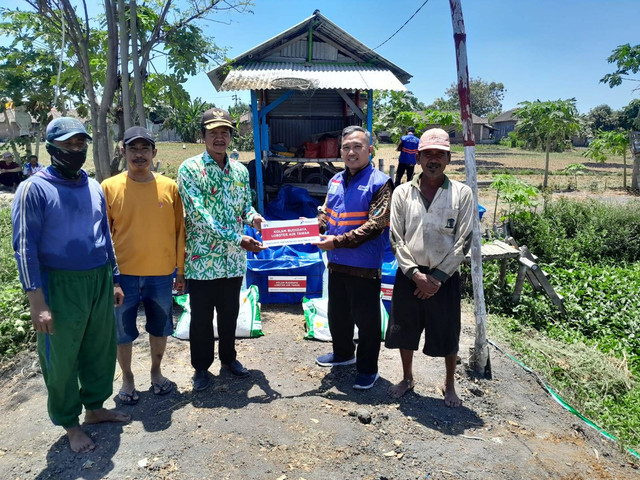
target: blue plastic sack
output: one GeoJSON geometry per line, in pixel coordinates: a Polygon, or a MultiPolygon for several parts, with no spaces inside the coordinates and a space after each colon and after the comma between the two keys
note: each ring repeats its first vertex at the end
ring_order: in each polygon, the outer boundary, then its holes
{"type": "Polygon", "coordinates": [[[297,219],[301,217],[314,218],[317,216],[317,207],[320,203],[308,194],[306,189],[284,184],[280,189],[276,198],[265,207],[265,218],[269,220],[288,220],[297,219]]]}
{"type": "Polygon", "coordinates": [[[479,204],[478,205],[479,218],[481,221],[485,212],[486,214],[486,208],[483,206],[479,204]]]}

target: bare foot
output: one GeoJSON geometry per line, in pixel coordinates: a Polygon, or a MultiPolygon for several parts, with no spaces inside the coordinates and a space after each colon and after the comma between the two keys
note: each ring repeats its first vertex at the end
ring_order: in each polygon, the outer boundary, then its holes
{"type": "Polygon", "coordinates": [[[453,384],[449,385],[445,385],[440,388],[441,392],[444,397],[444,402],[447,407],[455,408],[461,406],[462,402],[460,398],[458,397],[453,384]]]}
{"type": "Polygon", "coordinates": [[[66,428],[67,435],[69,440],[72,451],[79,453],[85,453],[94,450],[95,446],[94,442],[91,439],[78,425],[74,427],[66,428]]]}
{"type": "Polygon", "coordinates": [[[406,393],[414,388],[415,384],[412,378],[410,379],[405,379],[398,383],[389,387],[387,391],[389,395],[393,398],[400,398],[406,393]]]}
{"type": "Polygon", "coordinates": [[[104,408],[94,410],[87,410],[85,416],[85,424],[93,424],[107,422],[126,422],[130,421],[130,416],[115,410],[108,410],[104,408]]]}

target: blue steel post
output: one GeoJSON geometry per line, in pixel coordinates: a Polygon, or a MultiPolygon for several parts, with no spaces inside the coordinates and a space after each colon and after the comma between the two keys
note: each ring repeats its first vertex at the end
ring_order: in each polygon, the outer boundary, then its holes
{"type": "Polygon", "coordinates": [[[264,195],[262,169],[262,151],[261,149],[260,122],[258,110],[258,99],[256,90],[251,90],[251,99],[252,121],[254,140],[255,165],[256,175],[256,189],[258,208],[260,214],[264,214],[264,206],[263,201],[264,195]]]}
{"type": "MultiPolygon", "coordinates": [[[[374,142],[374,137],[372,127],[373,129],[373,90],[368,90],[367,99],[368,99],[367,112],[367,129],[370,133],[371,139],[371,146],[374,142]]],[[[370,161],[372,157],[370,154],[370,161]]]]}

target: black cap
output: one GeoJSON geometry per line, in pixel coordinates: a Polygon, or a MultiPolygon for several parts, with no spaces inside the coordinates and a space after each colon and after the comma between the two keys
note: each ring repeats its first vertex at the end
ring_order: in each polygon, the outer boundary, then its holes
{"type": "Polygon", "coordinates": [[[230,115],[227,111],[217,108],[213,108],[206,111],[202,114],[201,126],[208,130],[223,126],[227,127],[233,130],[234,126],[230,115]]]}
{"type": "Polygon", "coordinates": [[[407,132],[411,132],[415,133],[415,128],[412,126],[407,128],[407,132]]]}
{"type": "Polygon", "coordinates": [[[142,139],[146,141],[155,147],[155,140],[153,134],[145,128],[139,126],[135,126],[128,129],[124,132],[123,142],[124,146],[129,144],[135,140],[142,139]]]}

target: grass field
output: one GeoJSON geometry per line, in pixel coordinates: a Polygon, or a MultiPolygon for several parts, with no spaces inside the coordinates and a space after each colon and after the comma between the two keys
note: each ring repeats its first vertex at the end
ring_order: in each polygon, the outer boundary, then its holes
{"type": "MultiPolygon", "coordinates": [[[[572,150],[560,153],[550,153],[550,176],[549,185],[552,189],[561,190],[566,189],[569,182],[569,178],[573,179],[573,175],[566,175],[563,171],[569,164],[583,164],[587,169],[578,176],[578,189],[592,189],[596,187],[603,189],[622,189],[623,167],[623,158],[612,159],[605,163],[596,163],[583,156],[584,148],[576,148],[572,150]]],[[[512,173],[533,185],[541,184],[544,171],[545,157],[544,152],[528,151],[496,145],[476,145],[475,150],[478,181],[491,180],[493,173],[512,173]]],[[[175,170],[185,159],[203,152],[203,144],[193,143],[161,142],[157,144],[158,152],[156,159],[161,165],[161,169],[175,170]]],[[[396,167],[398,155],[393,144],[378,144],[373,161],[378,165],[381,158],[384,163],[384,169],[388,174],[390,165],[396,167]]],[[[452,147],[452,162],[448,169],[448,174],[457,179],[464,179],[464,154],[461,146],[456,145],[452,147]]],[[[246,163],[255,158],[254,151],[242,151],[239,159],[246,163]]],[[[92,162],[92,148],[90,144],[88,154],[87,171],[95,171],[92,162]]],[[[48,155],[41,146],[40,153],[41,163],[48,164],[48,155]]],[[[632,160],[627,158],[629,175],[632,160]]]]}
{"type": "MultiPolygon", "coordinates": [[[[551,153],[550,158],[550,173],[548,183],[551,191],[560,194],[568,191],[579,192],[588,196],[597,195],[618,195],[626,193],[623,187],[623,171],[624,167],[622,158],[612,159],[605,163],[596,163],[583,156],[584,148],[578,148],[561,153],[551,153]],[[586,170],[577,175],[566,174],[565,169],[571,164],[583,164],[586,170]]],[[[482,185],[492,181],[495,174],[510,173],[533,186],[541,187],[543,183],[545,156],[544,152],[528,151],[496,145],[477,145],[475,149],[477,176],[478,182],[482,185]]],[[[176,177],[178,167],[186,158],[202,153],[204,145],[196,143],[159,142],[157,146],[158,152],[156,159],[160,164],[159,170],[172,178],[176,177]]],[[[378,166],[383,161],[385,171],[389,173],[391,167],[396,168],[398,155],[395,144],[379,144],[374,155],[374,163],[378,166]]],[[[465,164],[463,147],[455,144],[452,148],[452,161],[446,172],[453,179],[463,181],[465,177],[465,164]]],[[[479,203],[488,208],[484,218],[492,219],[495,200],[495,191],[488,188],[479,188],[479,203]]],[[[246,164],[255,157],[253,151],[242,151],[239,159],[246,164]]],[[[85,166],[90,173],[95,171],[92,160],[91,144],[88,156],[89,160],[85,166]]],[[[48,154],[41,148],[40,153],[41,163],[48,164],[48,154]]],[[[630,182],[632,159],[627,159],[627,182],[630,182]]],[[[341,167],[342,163],[337,161],[336,166],[341,167]]]]}

